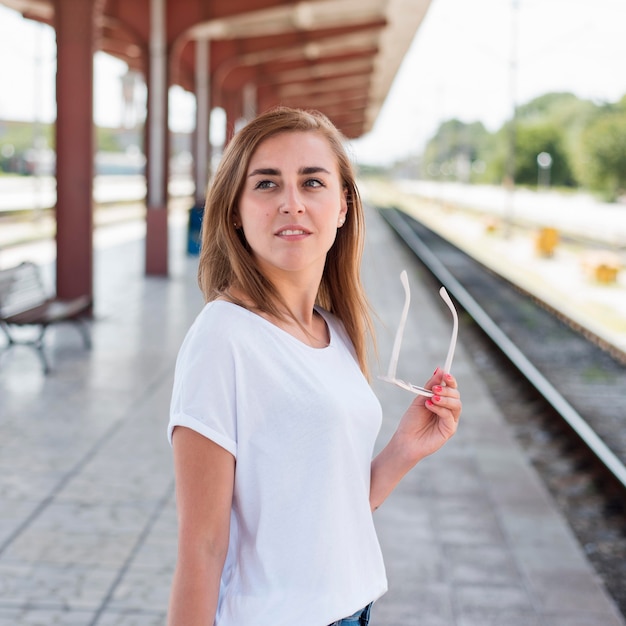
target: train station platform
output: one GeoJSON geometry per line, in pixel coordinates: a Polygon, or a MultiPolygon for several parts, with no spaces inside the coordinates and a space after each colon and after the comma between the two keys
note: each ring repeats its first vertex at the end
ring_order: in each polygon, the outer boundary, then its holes
{"type": "MultiPolygon", "coordinates": [[[[54,373],[44,377],[36,354],[25,348],[14,349],[0,358],[0,626],[163,626],[177,545],[171,452],[165,434],[175,358],[183,336],[203,303],[196,285],[197,258],[185,256],[185,225],[182,212],[172,221],[170,278],[144,277],[142,231],[128,224],[97,238],[95,264],[96,301],[92,351],[86,353],[74,328],[53,329],[47,341],[54,373]]],[[[463,393],[464,410],[458,434],[441,452],[419,464],[375,514],[388,571],[390,590],[373,608],[372,626],[622,626],[626,624],[600,582],[569,527],[513,437],[465,349],[461,335],[453,367],[463,393]]],[[[380,362],[373,370],[384,372],[403,303],[400,270],[408,269],[412,289],[412,307],[398,373],[420,383],[444,360],[450,331],[449,313],[437,294],[421,281],[417,265],[374,210],[368,212],[368,239],[363,268],[366,287],[377,316],[380,362]]],[[[385,413],[380,446],[388,439],[410,399],[403,391],[373,379],[385,413]]]]}

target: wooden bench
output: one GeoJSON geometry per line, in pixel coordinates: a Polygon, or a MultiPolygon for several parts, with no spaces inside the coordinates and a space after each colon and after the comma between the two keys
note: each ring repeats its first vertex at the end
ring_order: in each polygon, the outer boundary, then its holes
{"type": "Polygon", "coordinates": [[[37,351],[46,374],[50,372],[50,367],[44,351],[44,336],[49,326],[66,322],[74,323],[82,335],[85,347],[89,350],[91,343],[87,319],[93,302],[89,296],[83,296],[67,300],[52,297],[46,292],[39,268],[33,262],[24,262],[17,266],[0,270],[0,326],[9,341],[5,351],[18,344],[31,346],[37,351]],[[14,328],[27,326],[39,327],[39,334],[33,339],[17,339],[14,328]]]}

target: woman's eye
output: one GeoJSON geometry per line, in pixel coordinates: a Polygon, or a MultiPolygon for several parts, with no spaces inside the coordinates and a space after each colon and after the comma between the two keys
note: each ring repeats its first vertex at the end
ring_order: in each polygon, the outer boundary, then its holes
{"type": "Polygon", "coordinates": [[[258,181],[254,187],[256,189],[267,189],[272,188],[276,184],[272,182],[274,181],[266,180],[260,180],[262,181],[258,181]]]}
{"type": "Polygon", "coordinates": [[[312,188],[324,187],[324,183],[321,180],[317,179],[309,179],[305,182],[305,186],[314,187],[312,188]]]}

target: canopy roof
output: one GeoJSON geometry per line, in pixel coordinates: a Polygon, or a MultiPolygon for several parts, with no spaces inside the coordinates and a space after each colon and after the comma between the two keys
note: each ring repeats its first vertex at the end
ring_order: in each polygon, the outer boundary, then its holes
{"type": "MultiPolygon", "coordinates": [[[[211,106],[224,106],[226,99],[247,89],[254,89],[257,110],[262,110],[279,103],[299,107],[321,109],[350,138],[358,137],[371,129],[402,60],[430,4],[430,0],[309,0],[301,2],[274,0],[95,0],[101,4],[98,48],[127,62],[131,68],[146,74],[149,67],[151,3],[164,3],[166,17],[165,24],[169,64],[168,82],[195,92],[195,68],[198,61],[196,41],[208,41],[206,61],[210,77],[211,106]]],[[[54,0],[0,0],[2,4],[19,11],[26,17],[54,25],[54,0]]]]}

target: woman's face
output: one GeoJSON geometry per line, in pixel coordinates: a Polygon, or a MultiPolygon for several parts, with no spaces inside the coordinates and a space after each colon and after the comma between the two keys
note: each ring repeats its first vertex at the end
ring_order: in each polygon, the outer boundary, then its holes
{"type": "Polygon", "coordinates": [[[250,161],[238,207],[238,217],[247,241],[262,272],[271,279],[285,273],[312,272],[311,277],[321,277],[327,253],[335,241],[337,230],[343,223],[347,210],[346,194],[340,178],[336,157],[325,137],[315,132],[285,132],[269,138],[258,146],[250,161]]]}

